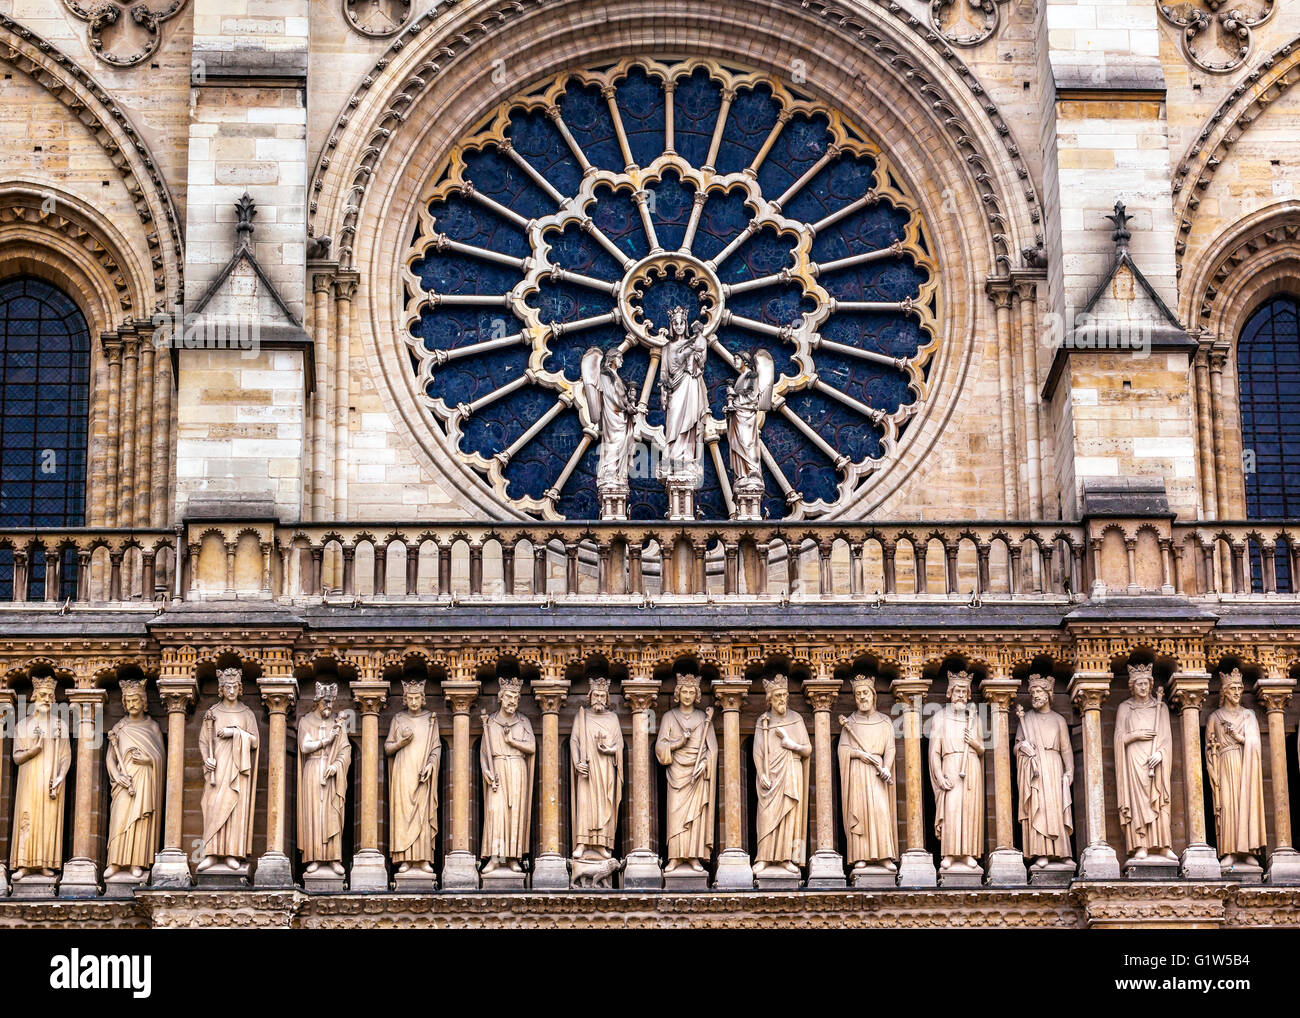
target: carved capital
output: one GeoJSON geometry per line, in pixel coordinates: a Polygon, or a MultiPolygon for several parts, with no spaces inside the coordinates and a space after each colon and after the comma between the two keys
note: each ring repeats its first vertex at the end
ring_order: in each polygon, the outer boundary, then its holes
{"type": "Polygon", "coordinates": [[[1110,693],[1111,676],[1107,674],[1103,676],[1083,673],[1076,673],[1069,686],[1068,691],[1072,703],[1081,714],[1100,710],[1110,693]]]}
{"type": "Polygon", "coordinates": [[[634,713],[642,713],[654,709],[660,689],[661,684],[657,681],[649,679],[626,679],[621,684],[621,692],[630,710],[634,713]]]}
{"type": "Polygon", "coordinates": [[[838,680],[810,680],[803,682],[802,692],[806,703],[817,713],[829,712],[834,706],[842,689],[842,682],[838,680]]]}
{"type": "Polygon", "coordinates": [[[481,688],[481,683],[477,681],[446,681],[441,685],[448,704],[455,715],[469,715],[472,710],[481,688]]]}
{"type": "Polygon", "coordinates": [[[567,681],[559,680],[538,680],[530,684],[532,694],[538,705],[543,715],[557,714],[565,702],[570,685],[567,681]]]}
{"type": "Polygon", "coordinates": [[[931,685],[931,680],[917,677],[896,679],[891,682],[891,690],[895,697],[897,702],[903,705],[902,709],[906,712],[919,712],[931,685]]]}
{"type": "Polygon", "coordinates": [[[721,679],[712,683],[711,691],[714,696],[716,705],[721,708],[724,713],[738,712],[748,696],[749,690],[749,684],[743,680],[727,679],[721,679]]]}
{"type": "Polygon", "coordinates": [[[1020,681],[1013,678],[988,678],[979,684],[980,694],[985,701],[991,704],[1000,712],[1004,714],[1008,713],[1017,696],[1020,686],[1020,681]]]}
{"type": "Polygon", "coordinates": [[[1266,679],[1262,678],[1255,683],[1254,692],[1257,701],[1264,706],[1268,713],[1281,713],[1286,709],[1295,687],[1294,681],[1289,678],[1283,679],[1266,679]]]}
{"type": "Polygon", "coordinates": [[[1169,701],[1184,710],[1200,711],[1209,693],[1210,675],[1203,673],[1178,673],[1171,677],[1169,688],[1169,701]]]}
{"type": "Polygon", "coordinates": [[[288,682],[259,680],[258,684],[264,705],[269,715],[286,715],[296,702],[298,690],[296,681],[288,682]]]}
{"type": "Polygon", "coordinates": [[[160,679],[158,683],[159,694],[164,707],[169,714],[187,712],[196,700],[196,691],[194,683],[190,680],[160,679]]]}
{"type": "Polygon", "coordinates": [[[386,704],[391,685],[386,681],[380,680],[359,680],[350,683],[350,689],[354,700],[358,706],[359,712],[363,715],[378,715],[386,704]]]}

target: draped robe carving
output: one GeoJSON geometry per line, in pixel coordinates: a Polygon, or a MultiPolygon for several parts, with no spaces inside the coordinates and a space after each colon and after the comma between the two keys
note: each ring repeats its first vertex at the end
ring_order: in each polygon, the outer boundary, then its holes
{"type": "Polygon", "coordinates": [[[151,867],[159,844],[165,752],[160,726],[149,717],[134,719],[127,717],[119,721],[109,733],[106,764],[111,784],[111,800],[106,864],[118,867],[151,867]]]}

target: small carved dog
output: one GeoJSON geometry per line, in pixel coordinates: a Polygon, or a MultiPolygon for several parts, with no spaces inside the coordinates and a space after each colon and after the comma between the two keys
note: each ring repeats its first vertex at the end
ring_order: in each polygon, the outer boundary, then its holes
{"type": "Polygon", "coordinates": [[[613,875],[623,869],[624,861],[614,858],[609,859],[592,861],[577,859],[570,859],[571,875],[571,886],[575,888],[612,888],[613,875]]]}

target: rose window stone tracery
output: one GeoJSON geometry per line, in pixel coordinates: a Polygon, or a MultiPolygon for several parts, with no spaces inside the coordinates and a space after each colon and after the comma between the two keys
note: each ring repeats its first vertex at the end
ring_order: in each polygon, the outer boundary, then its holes
{"type": "Polygon", "coordinates": [[[773,365],[770,408],[761,418],[762,510],[767,518],[814,517],[833,511],[897,456],[898,441],[929,395],[927,370],[938,343],[939,274],[920,211],[875,143],[843,114],[782,81],[705,61],[670,63],[636,57],[605,68],[564,73],[503,103],[451,150],[421,202],[405,273],[406,341],[427,409],[453,453],[483,477],[508,506],[542,518],[595,519],[600,428],[583,396],[583,354],[613,349],[644,440],[631,461],[627,513],[634,519],[664,518],[668,499],[652,462],[665,426],[661,369],[673,308],[682,308],[690,335],[702,337],[707,404],[696,512],[711,519],[735,515],[726,423],[728,392],[753,358],[773,365]]]}

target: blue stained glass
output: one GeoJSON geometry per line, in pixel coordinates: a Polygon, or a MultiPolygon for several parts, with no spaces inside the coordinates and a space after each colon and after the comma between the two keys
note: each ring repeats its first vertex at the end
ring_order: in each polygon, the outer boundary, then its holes
{"type": "MultiPolygon", "coordinates": [[[[70,298],[46,282],[32,277],[16,277],[0,282],[0,527],[73,527],[85,524],[85,470],[88,427],[90,336],[84,317],[70,298]]],[[[0,599],[13,597],[13,555],[7,552],[0,564],[0,599]]],[[[76,588],[76,556],[62,569],[60,597],[74,596],[76,588]]],[[[31,590],[44,591],[44,556],[38,554],[30,567],[31,590]]]]}
{"type": "MultiPolygon", "coordinates": [[[[1247,509],[1250,518],[1295,518],[1300,515],[1300,383],[1294,368],[1300,364],[1300,297],[1280,296],[1269,300],[1249,318],[1239,338],[1237,352],[1243,451],[1254,454],[1254,470],[1245,470],[1247,509]]],[[[1286,544],[1278,542],[1276,557],[1278,590],[1292,592],[1293,582],[1286,544]]],[[[1257,591],[1264,590],[1259,548],[1251,544],[1252,588],[1257,591]]]]}
{"type": "MultiPolygon", "coordinates": [[[[651,253],[651,241],[631,185],[600,182],[586,211],[596,234],[574,224],[545,233],[545,246],[534,252],[524,229],[474,197],[455,193],[430,207],[438,230],[457,242],[570,271],[583,281],[543,273],[526,299],[528,310],[439,304],[424,308],[411,331],[428,350],[455,351],[520,332],[525,320],[570,325],[615,310],[613,294],[593,281],[615,283],[624,277],[623,258],[638,261],[651,253]]],[[[818,307],[813,295],[774,276],[796,265],[795,238],[765,227],[735,246],[716,271],[724,287],[760,280],[760,286],[724,297],[733,322],[717,329],[715,342],[729,352],[768,350],[779,376],[798,378],[792,343],[736,323],[743,318],[779,327],[798,324],[818,307]]],[[[816,391],[788,391],[785,405],[818,438],[857,461],[880,456],[882,431],[852,401],[891,413],[915,400],[904,371],[821,346],[813,354],[819,379],[848,398],[846,403],[816,391]]],[[[769,201],[783,194],[825,155],[833,139],[826,116],[798,114],[773,134],[781,108],[768,85],[739,87],[729,110],[715,160],[717,173],[736,173],[748,167],[769,137],[776,137],[758,172],[758,186],[769,201]]],[[[781,477],[765,466],[765,513],[774,519],[788,515],[787,484],[804,500],[835,502],[840,482],[832,456],[776,411],[768,415],[762,436],[781,477]]],[[[538,419],[557,406],[556,383],[546,378],[492,398],[462,420],[461,450],[489,457],[509,447],[538,419]]],[[[521,379],[532,347],[522,343],[431,365],[428,393],[452,406],[483,400],[521,379]]],[[[508,498],[545,498],[582,441],[580,416],[566,409],[516,451],[504,471],[508,498]]],[[[556,199],[489,139],[466,148],[464,178],[478,193],[530,221],[558,212],[556,199]]],[[[646,167],[663,153],[666,128],[664,84],[634,64],[613,82],[613,95],[633,163],[646,167]]],[[[786,200],[780,214],[797,222],[814,223],[858,200],[875,184],[876,159],[844,153],[824,165],[786,200]]],[[[583,184],[583,165],[550,116],[514,108],[507,132],[516,153],[562,196],[574,196],[583,184]]],[[[626,163],[607,96],[571,77],[558,99],[564,125],[592,167],[621,175],[626,163]]],[[[437,294],[498,296],[511,292],[525,270],[468,252],[432,250],[412,266],[424,289],[437,294]]],[[[722,104],[722,86],[703,65],[674,80],[674,149],[687,162],[699,168],[707,161],[722,104]]],[[[820,287],[839,301],[896,302],[916,296],[929,277],[909,256],[890,256],[820,274],[820,287]]],[[[903,237],[911,213],[883,200],[816,232],[811,256],[820,264],[886,247],[903,237]]],[[[893,357],[912,357],[926,340],[914,316],[837,310],[819,328],[825,341],[893,357]]],[[[695,259],[712,260],[746,231],[756,212],[740,188],[708,194],[688,248],[695,259]]],[[[694,207],[694,187],[669,167],[662,180],[649,182],[646,204],[658,248],[681,249],[694,207]]],[[[585,351],[625,345],[625,326],[618,322],[549,335],[542,367],[576,383],[585,351]]],[[[687,279],[653,274],[632,301],[654,329],[666,325],[668,308],[681,304],[692,321],[702,320],[700,304],[687,279]]],[[[574,463],[555,507],[569,519],[595,516],[598,445],[592,442],[574,463]]],[[[634,461],[628,514],[635,519],[663,518],[667,500],[651,463],[634,461]]],[[[721,421],[734,370],[716,351],[705,362],[705,381],[711,414],[721,421]]],[[[727,514],[713,458],[706,452],[696,504],[707,518],[727,514]]],[[[625,352],[621,374],[638,398],[650,367],[649,351],[635,342],[625,352]]],[[[16,388],[35,383],[35,359],[13,363],[16,401],[37,398],[16,388]]],[[[659,384],[648,389],[648,426],[664,423],[659,384]]],[[[44,362],[40,380],[51,385],[54,363],[44,362]]],[[[725,438],[717,448],[727,463],[725,438]]],[[[10,357],[25,355],[14,343],[10,357]]]]}

